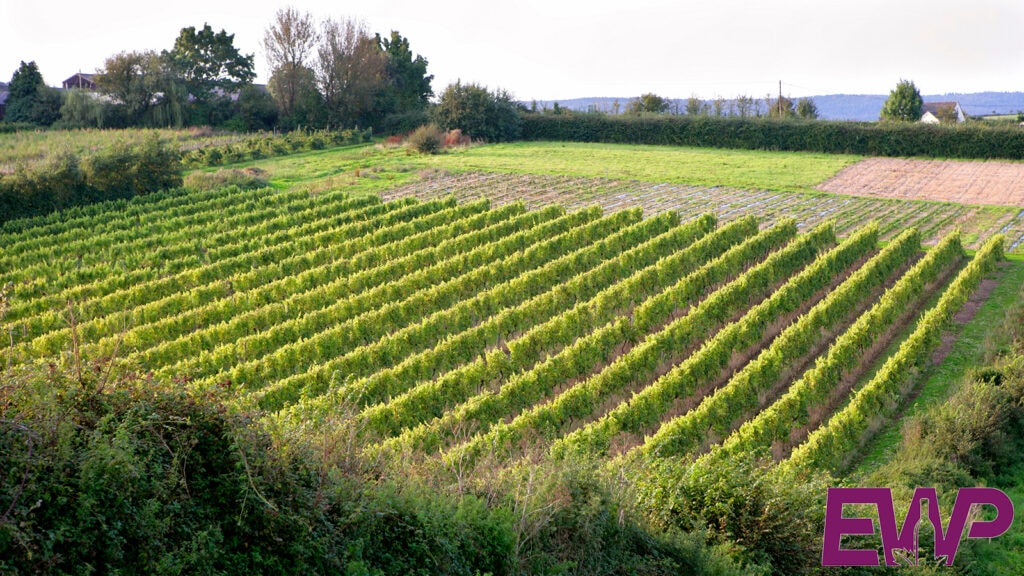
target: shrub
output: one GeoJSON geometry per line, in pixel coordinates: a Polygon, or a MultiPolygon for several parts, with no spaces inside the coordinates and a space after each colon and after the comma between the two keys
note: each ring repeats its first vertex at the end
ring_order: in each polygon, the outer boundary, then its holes
{"type": "Polygon", "coordinates": [[[53,156],[44,164],[37,166],[19,166],[12,175],[0,177],[0,221],[22,217],[39,215],[80,205],[107,200],[125,198],[180,186],[182,182],[179,154],[160,141],[158,135],[154,134],[144,142],[134,147],[122,142],[97,152],[81,163],[77,155],[69,151],[64,151],[53,156]]]}
{"type": "Polygon", "coordinates": [[[522,131],[522,121],[519,110],[510,93],[502,90],[492,93],[485,88],[476,84],[464,84],[457,82],[448,86],[442,94],[439,103],[433,112],[434,121],[444,129],[459,129],[472,138],[493,142],[512,141],[520,138],[522,131]]]}
{"type": "Polygon", "coordinates": [[[411,146],[420,153],[431,154],[435,154],[439,152],[444,148],[445,142],[445,132],[437,125],[432,123],[418,127],[408,138],[408,141],[411,146]]]}
{"type": "Polygon", "coordinates": [[[825,478],[800,478],[795,481],[772,473],[766,462],[748,456],[734,458],[715,466],[693,465],[672,459],[659,459],[645,466],[637,476],[638,500],[653,523],[665,530],[682,530],[707,529],[718,542],[741,542],[740,557],[759,566],[769,566],[775,574],[798,574],[812,572],[820,566],[821,536],[823,529],[824,501],[827,485],[825,478]]]}
{"type": "Polygon", "coordinates": [[[243,190],[263,188],[269,186],[268,181],[264,178],[265,172],[257,168],[250,167],[243,169],[221,169],[214,172],[192,172],[184,178],[184,186],[194,190],[209,190],[221,188],[228,186],[235,186],[243,190]]]}

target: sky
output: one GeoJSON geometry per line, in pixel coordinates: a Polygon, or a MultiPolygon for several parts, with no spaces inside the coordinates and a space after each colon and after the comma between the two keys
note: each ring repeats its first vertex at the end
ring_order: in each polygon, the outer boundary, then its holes
{"type": "Polygon", "coordinates": [[[42,2],[35,0],[0,0],[0,81],[8,81],[21,62],[36,60],[47,84],[56,85],[76,72],[93,72],[117,52],[170,49],[182,27],[209,25],[235,35],[235,45],[243,54],[255,54],[257,82],[266,82],[270,74],[260,41],[278,9],[291,5],[318,18],[352,18],[362,21],[372,33],[396,30],[409,40],[413,51],[427,58],[436,94],[456,79],[508,90],[519,100],[554,100],[581,97],[630,97],[650,92],[670,98],[760,96],[779,91],[794,97],[830,94],[886,94],[902,79],[913,80],[923,94],[1024,90],[1024,0],[858,0],[854,1],[810,0],[741,1],[637,0],[566,2],[555,0],[520,0],[516,2],[393,0],[298,1],[270,0],[175,0],[168,2],[117,0],[42,2]]]}

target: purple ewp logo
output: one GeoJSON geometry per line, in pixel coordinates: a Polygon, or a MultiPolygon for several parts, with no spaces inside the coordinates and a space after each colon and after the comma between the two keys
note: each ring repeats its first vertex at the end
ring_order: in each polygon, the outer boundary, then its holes
{"type": "Polygon", "coordinates": [[[841,545],[842,535],[871,535],[876,532],[872,518],[843,517],[843,505],[871,505],[876,506],[886,566],[897,566],[897,556],[911,559],[911,563],[916,563],[918,546],[918,525],[921,520],[921,501],[928,500],[928,519],[934,528],[934,553],[936,558],[945,557],[946,566],[952,565],[969,518],[972,506],[988,504],[995,507],[997,514],[992,521],[972,521],[967,538],[995,538],[1008,531],[1014,519],[1013,503],[1005,493],[992,487],[959,488],[947,528],[943,529],[935,488],[917,488],[901,529],[897,524],[891,489],[887,488],[828,488],[827,497],[822,562],[822,566],[879,566],[879,555],[877,549],[842,549],[841,545]]]}

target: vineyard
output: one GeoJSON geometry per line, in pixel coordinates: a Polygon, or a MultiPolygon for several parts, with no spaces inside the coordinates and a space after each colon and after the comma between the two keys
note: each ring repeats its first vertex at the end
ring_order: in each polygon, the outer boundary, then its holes
{"type": "MultiPolygon", "coordinates": [[[[79,210],[67,219],[48,217],[10,222],[0,234],[0,284],[6,285],[5,364],[12,369],[58,356],[112,358],[196,390],[227,390],[235,403],[299,425],[345,420],[366,457],[400,465],[415,460],[432,462],[460,477],[481,466],[500,467],[524,458],[600,457],[608,461],[683,456],[709,463],[745,450],[770,453],[783,469],[810,467],[842,473],[878,428],[898,413],[938,344],[949,320],[1003,255],[1002,221],[971,233],[977,252],[967,258],[957,225],[963,206],[919,203],[919,213],[890,213],[882,201],[797,195],[762,222],[743,210],[697,202],[703,191],[670,195],[693,205],[680,216],[678,203],[660,210],[536,207],[496,194],[500,201],[398,198],[387,202],[370,194],[224,189],[200,193],[167,192],[79,210]]],[[[767,192],[739,201],[749,206],[772,201],[767,192]]]]}

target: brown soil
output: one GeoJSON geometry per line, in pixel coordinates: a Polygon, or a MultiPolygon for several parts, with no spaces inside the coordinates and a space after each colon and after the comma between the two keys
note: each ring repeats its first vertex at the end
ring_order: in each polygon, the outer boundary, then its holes
{"type": "Polygon", "coordinates": [[[998,162],[993,161],[979,162],[869,158],[846,168],[817,188],[829,192],[879,198],[894,198],[908,200],[929,200],[948,201],[966,204],[980,204],[1024,207],[1024,163],[998,162]]]}

